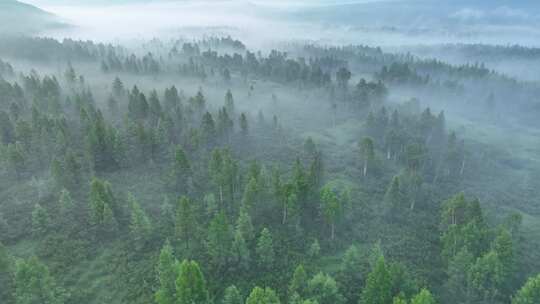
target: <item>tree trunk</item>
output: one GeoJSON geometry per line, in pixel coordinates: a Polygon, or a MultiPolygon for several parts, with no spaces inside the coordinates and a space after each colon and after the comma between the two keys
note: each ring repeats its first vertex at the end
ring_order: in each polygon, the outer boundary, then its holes
{"type": "Polygon", "coordinates": [[[364,162],[363,175],[365,178],[367,175],[367,158],[364,162]]]}
{"type": "Polygon", "coordinates": [[[223,204],[224,206],[223,201],[223,188],[220,184],[219,190],[220,194],[220,204],[222,211],[224,207],[223,204]]]}
{"type": "Polygon", "coordinates": [[[287,215],[287,209],[286,204],[283,209],[283,213],[282,224],[284,225],[286,223],[287,215]]]}

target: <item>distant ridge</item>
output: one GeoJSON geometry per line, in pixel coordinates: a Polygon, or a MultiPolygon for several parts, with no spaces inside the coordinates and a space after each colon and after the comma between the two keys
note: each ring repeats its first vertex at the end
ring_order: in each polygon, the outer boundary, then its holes
{"type": "Polygon", "coordinates": [[[61,23],[56,16],[37,7],[32,5],[13,0],[0,0],[0,34],[29,34],[36,33],[42,30],[57,27],[65,26],[65,24],[61,23]]]}

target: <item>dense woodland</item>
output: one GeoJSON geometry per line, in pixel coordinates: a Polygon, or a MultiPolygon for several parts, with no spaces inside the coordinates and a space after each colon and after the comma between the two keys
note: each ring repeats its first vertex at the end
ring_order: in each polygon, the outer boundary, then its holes
{"type": "MultiPolygon", "coordinates": [[[[511,117],[524,125],[538,125],[540,87],[485,68],[482,62],[458,65],[362,46],[289,45],[267,52],[249,49],[243,42],[228,37],[199,40],[150,41],[124,46],[85,41],[11,37],[0,40],[0,303],[5,304],[131,303],[184,304],[220,303],[227,304],[369,304],[498,303],[527,304],[540,303],[540,246],[534,226],[524,224],[540,220],[539,191],[534,185],[540,175],[540,167],[531,168],[531,183],[526,190],[514,186],[510,201],[497,190],[506,186],[508,168],[525,168],[493,145],[474,140],[448,117],[466,117],[482,124],[503,124],[511,117]]],[[[526,51],[509,47],[505,52],[526,51]]]]}

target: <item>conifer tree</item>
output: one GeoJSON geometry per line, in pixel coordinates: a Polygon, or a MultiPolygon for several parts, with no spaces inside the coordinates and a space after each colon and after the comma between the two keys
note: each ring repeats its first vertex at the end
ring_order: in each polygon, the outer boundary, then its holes
{"type": "Polygon", "coordinates": [[[392,292],[391,278],[388,270],[386,265],[384,257],[380,256],[377,261],[373,269],[369,274],[366,281],[365,287],[363,290],[361,298],[361,303],[364,304],[380,303],[381,304],[391,304],[393,299],[392,292]]]}
{"type": "Polygon", "coordinates": [[[174,257],[173,253],[173,249],[167,240],[160,253],[157,268],[158,279],[160,285],[158,289],[155,294],[155,300],[157,304],[177,304],[176,295],[176,279],[178,275],[178,269],[177,262],[174,257]]]}
{"type": "Polygon", "coordinates": [[[231,230],[224,213],[222,211],[214,217],[208,228],[207,245],[208,253],[210,256],[212,265],[219,269],[226,266],[232,255],[231,248],[232,250],[233,236],[231,230]]]}
{"type": "Polygon", "coordinates": [[[410,303],[413,304],[436,304],[436,302],[432,295],[430,291],[426,289],[422,289],[417,295],[413,297],[410,303]]]}
{"type": "Polygon", "coordinates": [[[64,303],[63,297],[54,279],[50,274],[48,267],[37,259],[34,257],[27,260],[22,260],[17,262],[15,272],[15,300],[17,304],[33,304],[35,303],[60,304],[64,303]]]}
{"type": "Polygon", "coordinates": [[[204,277],[197,262],[185,260],[179,265],[178,275],[176,282],[176,292],[177,304],[209,304],[209,295],[204,277]]]}
{"type": "Polygon", "coordinates": [[[131,210],[130,224],[129,228],[132,236],[135,242],[139,243],[143,242],[149,238],[151,233],[152,227],[150,220],[145,212],[132,194],[128,194],[128,203],[131,210]]]}
{"type": "Polygon", "coordinates": [[[251,292],[246,301],[246,304],[280,304],[280,300],[275,291],[269,288],[268,287],[264,289],[259,287],[255,287],[251,292]]]}
{"type": "Polygon", "coordinates": [[[361,141],[360,146],[361,153],[362,157],[363,165],[362,173],[365,178],[368,174],[368,171],[370,166],[373,162],[375,157],[374,146],[373,140],[371,138],[367,137],[361,141]]]}
{"type": "Polygon", "coordinates": [[[51,224],[51,220],[48,211],[39,204],[36,204],[32,212],[32,231],[35,237],[42,237],[46,235],[49,230],[51,224]]]}
{"type": "Polygon", "coordinates": [[[230,286],[225,289],[223,299],[221,303],[224,304],[244,304],[244,301],[237,287],[233,285],[231,286],[230,286]]]}
{"type": "Polygon", "coordinates": [[[302,298],[306,298],[307,286],[307,274],[303,266],[304,265],[300,265],[295,268],[290,284],[289,282],[288,293],[289,300],[293,299],[296,295],[302,298]]]}
{"type": "Polygon", "coordinates": [[[322,213],[323,212],[325,219],[331,227],[331,231],[330,235],[332,240],[336,239],[335,238],[335,225],[341,210],[339,199],[329,183],[321,190],[322,213]]]}
{"type": "Polygon", "coordinates": [[[529,278],[525,284],[517,293],[512,299],[512,304],[527,304],[540,303],[540,274],[536,276],[529,278]]]}
{"type": "Polygon", "coordinates": [[[175,233],[179,241],[183,243],[185,248],[188,249],[190,248],[190,243],[192,239],[195,235],[196,227],[196,219],[193,204],[190,199],[183,195],[178,201],[178,205],[176,209],[175,226],[175,233]]]}
{"type": "Polygon", "coordinates": [[[308,288],[311,299],[320,304],[340,304],[344,303],[344,299],[338,289],[336,281],[330,276],[321,272],[320,272],[311,279],[308,283],[308,288]]]}
{"type": "Polygon", "coordinates": [[[271,269],[274,263],[275,257],[274,247],[271,232],[266,228],[264,228],[261,233],[257,242],[256,251],[258,258],[259,266],[263,269],[271,269]]]}

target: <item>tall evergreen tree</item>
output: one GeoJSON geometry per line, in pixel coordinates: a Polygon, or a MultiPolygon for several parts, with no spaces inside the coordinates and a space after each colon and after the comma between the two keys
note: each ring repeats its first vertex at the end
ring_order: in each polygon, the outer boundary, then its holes
{"type": "Polygon", "coordinates": [[[183,243],[186,249],[190,249],[190,244],[195,235],[197,228],[195,213],[191,200],[185,196],[182,196],[178,201],[178,205],[176,209],[175,228],[175,233],[179,241],[183,243]]]}
{"type": "Polygon", "coordinates": [[[221,303],[224,304],[244,304],[244,301],[237,287],[233,285],[231,286],[230,286],[225,289],[223,299],[221,303]]]}
{"type": "Polygon", "coordinates": [[[373,269],[369,274],[367,278],[364,290],[363,290],[360,303],[365,304],[370,304],[374,303],[381,304],[391,304],[393,299],[391,278],[388,270],[386,265],[384,257],[380,256],[377,261],[373,269]]]}
{"type": "Polygon", "coordinates": [[[35,304],[39,303],[52,304],[60,304],[64,303],[64,298],[54,279],[51,275],[47,266],[34,257],[27,260],[22,260],[16,263],[15,278],[15,299],[17,304],[35,304]]]}
{"type": "Polygon", "coordinates": [[[275,291],[269,288],[268,287],[264,289],[259,287],[255,287],[251,292],[246,301],[246,304],[280,304],[280,300],[275,291]]]}
{"type": "Polygon", "coordinates": [[[176,292],[177,304],[209,304],[209,296],[205,280],[203,275],[197,262],[185,260],[179,265],[178,275],[176,282],[176,292]]]}
{"type": "Polygon", "coordinates": [[[155,300],[157,304],[177,304],[176,289],[176,279],[178,275],[178,269],[177,262],[173,254],[173,250],[169,242],[167,241],[161,250],[159,257],[157,268],[157,273],[160,286],[159,287],[155,294],[155,300]]]}
{"type": "Polygon", "coordinates": [[[274,263],[275,257],[274,247],[271,232],[266,228],[264,228],[261,233],[257,242],[256,251],[258,258],[259,266],[263,269],[271,269],[274,263]]]}
{"type": "Polygon", "coordinates": [[[422,289],[417,295],[412,298],[411,303],[412,304],[436,304],[436,302],[432,295],[430,291],[426,289],[422,289]]]}
{"type": "Polygon", "coordinates": [[[522,287],[512,299],[512,304],[527,304],[540,303],[540,274],[536,276],[529,278],[525,285],[522,287]]]}

